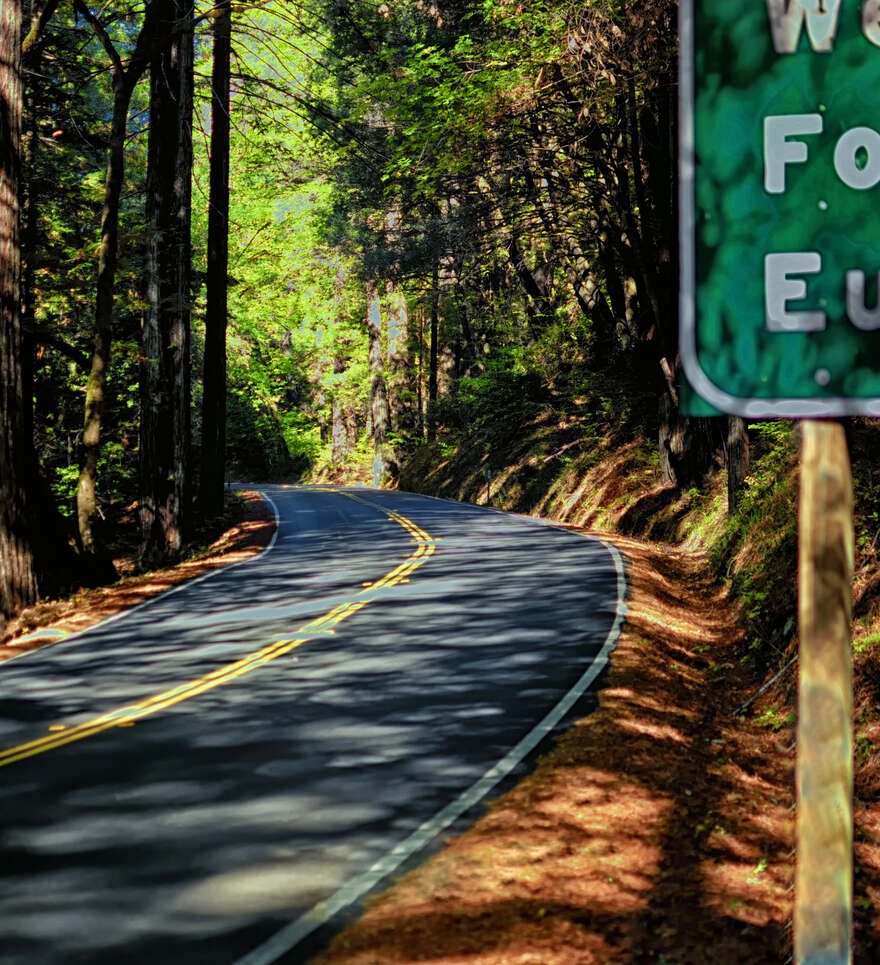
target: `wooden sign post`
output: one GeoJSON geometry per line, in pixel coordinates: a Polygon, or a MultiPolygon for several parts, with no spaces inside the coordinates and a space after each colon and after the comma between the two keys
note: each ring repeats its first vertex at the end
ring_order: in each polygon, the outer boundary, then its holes
{"type": "Polygon", "coordinates": [[[794,959],[797,965],[850,965],[852,918],[852,669],[850,634],[853,567],[853,501],[850,463],[843,426],[835,421],[803,420],[802,426],[802,452],[799,518],[799,624],[800,642],[799,707],[797,731],[797,859],[794,928],[794,959]]]}
{"type": "Polygon", "coordinates": [[[798,798],[794,965],[850,965],[852,950],[852,660],[849,640],[853,567],[852,477],[841,416],[880,416],[880,312],[874,287],[880,279],[876,218],[867,215],[880,193],[880,0],[767,0],[746,4],[680,1],[680,349],[684,373],[702,407],[681,405],[685,415],[708,415],[704,407],[750,419],[787,418],[802,420],[799,576],[800,661],[797,776],[798,798]]]}

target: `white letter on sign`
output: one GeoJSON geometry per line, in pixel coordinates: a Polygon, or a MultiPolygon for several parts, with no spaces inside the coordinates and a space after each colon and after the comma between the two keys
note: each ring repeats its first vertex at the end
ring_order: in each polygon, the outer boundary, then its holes
{"type": "MultiPolygon", "coordinates": [[[[880,303],[872,310],[868,310],[865,305],[865,274],[861,271],[853,270],[846,273],[846,293],[847,317],[856,327],[862,330],[869,331],[880,329],[880,303]]],[[[878,272],[878,288],[880,288],[880,272],[878,272]]]]}
{"type": "Polygon", "coordinates": [[[874,187],[880,180],[880,133],[868,127],[855,127],[845,132],[838,141],[834,154],[834,166],[839,177],[851,188],[862,190],[874,187]],[[856,163],[856,156],[861,149],[866,153],[866,161],[861,170],[856,163]]]}
{"type": "Polygon", "coordinates": [[[792,115],[772,115],[764,118],[764,186],[768,193],[783,193],[785,189],[785,167],[787,163],[801,163],[806,161],[808,156],[807,145],[799,141],[786,141],[787,136],[822,133],[823,126],[821,114],[794,114],[792,115]]]}
{"type": "Polygon", "coordinates": [[[777,53],[792,54],[797,50],[805,16],[807,23],[807,31],[813,51],[828,52],[832,50],[837,28],[840,0],[766,0],[774,47],[777,53]]]}
{"type": "Polygon", "coordinates": [[[775,332],[812,332],[825,330],[827,317],[821,312],[788,312],[787,301],[806,298],[807,286],[805,281],[787,277],[793,274],[813,274],[821,271],[822,264],[821,255],[814,252],[771,253],[765,256],[765,311],[766,329],[775,332]]]}

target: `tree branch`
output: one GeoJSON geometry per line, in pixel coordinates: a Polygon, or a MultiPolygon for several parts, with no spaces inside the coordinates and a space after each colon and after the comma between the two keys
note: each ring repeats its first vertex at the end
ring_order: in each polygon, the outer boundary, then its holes
{"type": "Polygon", "coordinates": [[[113,71],[121,77],[124,73],[125,69],[120,56],[105,28],[89,9],[83,0],[74,0],[75,9],[89,23],[111,61],[113,66],[113,71]]]}
{"type": "Polygon", "coordinates": [[[76,363],[82,371],[88,372],[91,364],[90,358],[86,354],[42,326],[32,321],[22,320],[22,330],[32,338],[35,344],[51,346],[62,354],[76,363]]]}
{"type": "Polygon", "coordinates": [[[60,0],[48,0],[45,6],[38,10],[35,3],[30,28],[22,43],[22,55],[26,56],[38,41],[49,21],[59,6],[60,0]]]}

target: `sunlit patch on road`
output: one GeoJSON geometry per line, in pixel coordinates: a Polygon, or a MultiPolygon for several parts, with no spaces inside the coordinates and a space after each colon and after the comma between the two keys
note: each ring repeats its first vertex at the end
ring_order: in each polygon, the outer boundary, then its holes
{"type": "Polygon", "coordinates": [[[305,861],[301,859],[255,866],[212,876],[179,896],[175,904],[175,912],[230,916],[289,911],[318,902],[332,891],[340,878],[350,870],[347,862],[316,857],[305,861]]]}

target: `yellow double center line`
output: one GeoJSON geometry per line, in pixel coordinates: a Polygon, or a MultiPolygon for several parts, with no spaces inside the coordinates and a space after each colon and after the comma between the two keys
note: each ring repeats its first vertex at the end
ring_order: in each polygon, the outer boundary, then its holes
{"type": "Polygon", "coordinates": [[[234,680],[296,649],[315,635],[326,632],[373,602],[375,592],[403,582],[435,552],[435,541],[429,534],[404,516],[347,493],[342,494],[379,510],[410,533],[418,545],[415,551],[404,561],[359,595],[361,599],[342,604],[298,629],[296,638],[278,640],[267,646],[208,674],[135,703],[123,706],[93,719],[74,726],[54,725],[47,736],[0,751],[0,767],[16,762],[95,735],[114,727],[130,725],[136,721],[234,680]]]}

